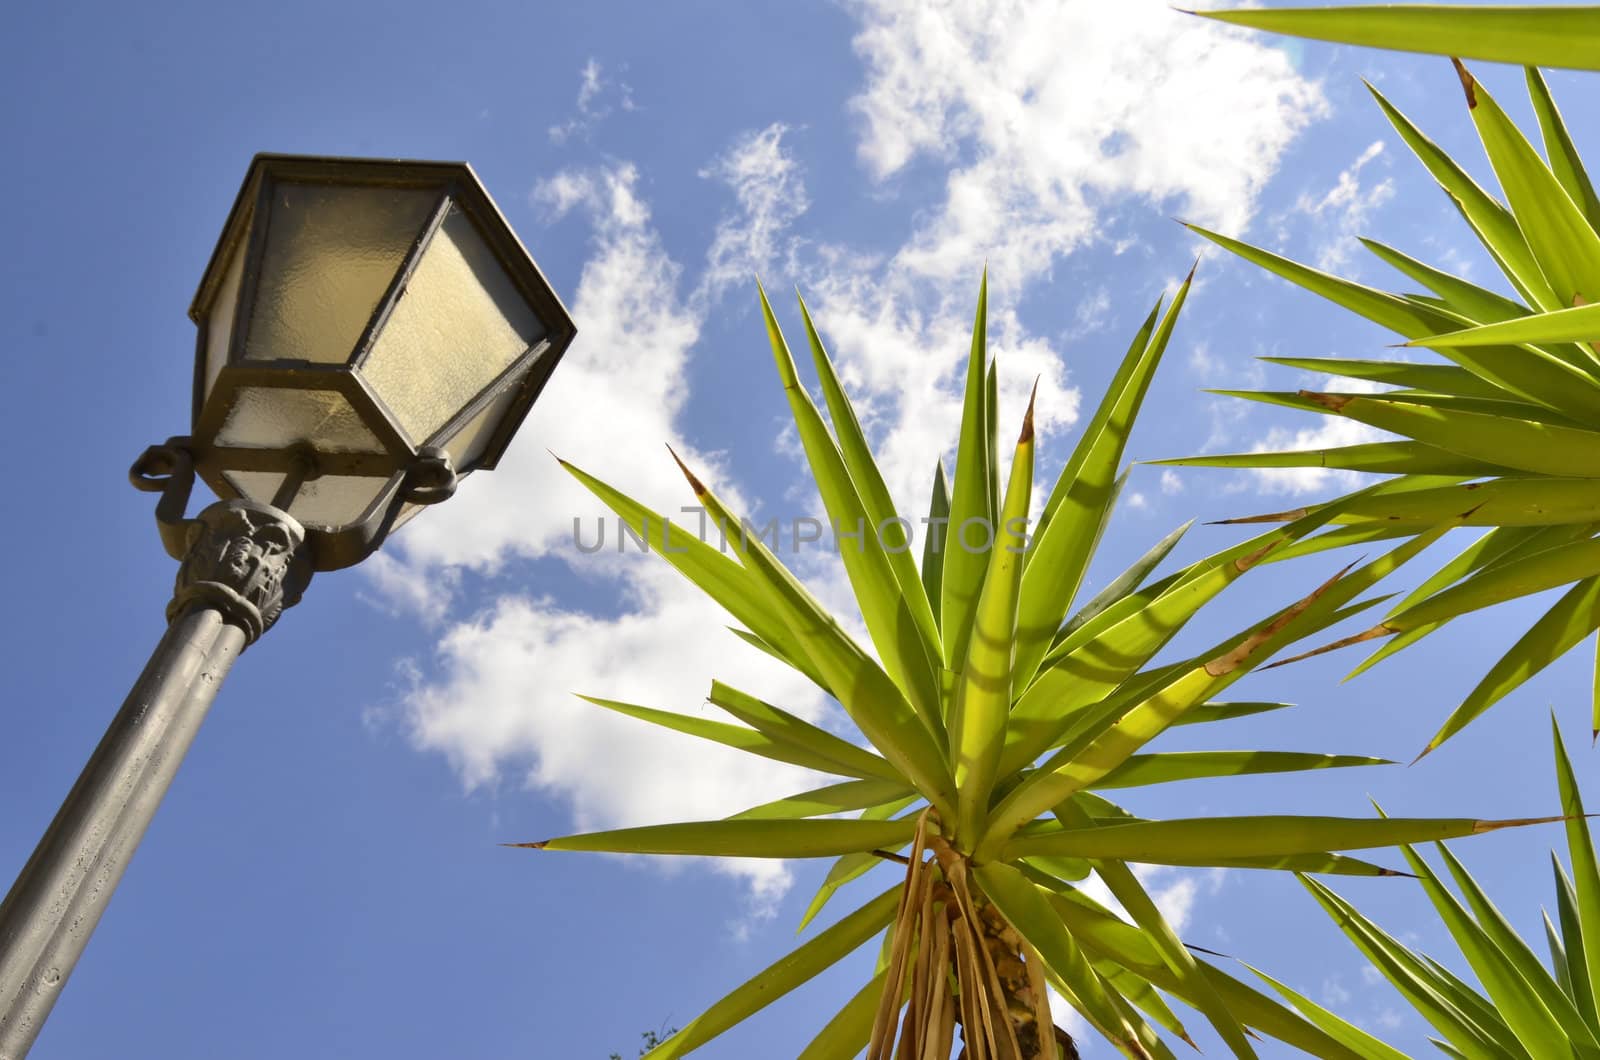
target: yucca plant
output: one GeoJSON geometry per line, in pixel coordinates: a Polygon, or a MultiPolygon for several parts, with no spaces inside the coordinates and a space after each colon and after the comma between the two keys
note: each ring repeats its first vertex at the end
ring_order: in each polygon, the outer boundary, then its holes
{"type": "Polygon", "coordinates": [[[1196,957],[1176,935],[1129,866],[1140,863],[1382,875],[1389,871],[1338,851],[1479,833],[1505,822],[1268,816],[1150,821],[1131,814],[1107,797],[1113,790],[1191,778],[1369,765],[1375,758],[1268,751],[1139,752],[1170,725],[1216,722],[1284,705],[1217,701],[1213,698],[1278,649],[1366,606],[1354,597],[1426,544],[1422,538],[1335,577],[1258,625],[1190,656],[1151,666],[1154,657],[1202,606],[1254,566],[1283,557],[1340,511],[1331,507],[1151,581],[1185,528],[1171,534],[1088,601],[1073,608],[1117,495],[1125,440],[1190,289],[1186,280],[1165,313],[1152,309],[1028,534],[1036,444],[1029,405],[1003,489],[996,444],[996,369],[986,347],[986,294],[980,294],[966,374],[964,411],[952,489],[938,472],[929,519],[948,521],[949,544],[926,543],[920,571],[861,427],[803,302],[800,307],[829,419],[809,396],[764,293],[760,299],[770,345],[820,495],[835,526],[868,529],[839,550],[873,650],[856,641],[749,528],[686,467],[683,473],[732,552],[699,540],[581,470],[565,465],[659,554],[732,614],[745,641],[791,666],[836,700],[870,746],[866,748],[739,689],[714,681],[709,696],[728,721],[597,698],[600,707],[839,779],[723,820],[630,828],[517,845],[632,854],[834,859],[806,921],[849,883],[882,866],[896,881],[720,1000],[649,1054],[654,1060],[686,1054],[880,936],[877,971],[799,1056],[948,1059],[959,1031],[969,1060],[1071,1057],[1076,1050],[1049,1015],[1048,984],[1127,1056],[1170,1056],[1157,1028],[1188,1038],[1166,995],[1199,1009],[1238,1056],[1253,1056],[1246,1026],[1323,1057],[1359,1056],[1335,1033],[1196,957]],[[1095,903],[1078,885],[1096,871],[1132,922],[1095,903]]]}
{"type": "MultiPolygon", "coordinates": [[[[1530,66],[1525,75],[1547,157],[1542,156],[1459,61],[1455,63],[1467,105],[1506,202],[1492,196],[1376,89],[1371,92],[1388,121],[1445,191],[1518,295],[1513,299],[1435,268],[1375,239],[1362,241],[1378,258],[1430,293],[1389,293],[1326,273],[1253,245],[1190,225],[1191,229],[1245,259],[1401,335],[1406,346],[1435,351],[1438,360],[1271,357],[1273,363],[1360,382],[1353,391],[1221,392],[1355,421],[1399,437],[1391,440],[1306,452],[1263,452],[1195,457],[1166,463],[1254,468],[1327,467],[1393,476],[1384,495],[1342,501],[1333,532],[1340,542],[1393,538],[1453,526],[1489,529],[1395,606],[1379,624],[1327,647],[1392,637],[1356,673],[1419,640],[1460,615],[1551,588],[1568,590],[1498,661],[1443,724],[1421,753],[1430,752],[1600,626],[1600,307],[1586,304],[1600,297],[1600,201],[1540,71],[1530,66]]],[[[1321,35],[1331,35],[1337,12],[1230,12],[1233,21],[1291,29],[1320,16],[1321,35]]],[[[1593,8],[1575,24],[1588,29],[1549,46],[1557,58],[1592,57],[1600,46],[1600,26],[1593,8]]],[[[1460,43],[1481,9],[1451,10],[1426,24],[1446,43],[1460,43]]],[[[1237,521],[1293,521],[1313,507],[1237,521]]],[[[1600,732],[1600,688],[1597,684],[1593,727],[1600,732]]]]}
{"type": "MultiPolygon", "coordinates": [[[[1576,781],[1558,727],[1554,727],[1555,772],[1566,823],[1571,876],[1552,851],[1556,917],[1543,913],[1549,967],[1540,961],[1533,945],[1520,937],[1460,861],[1441,843],[1437,850],[1462,895],[1456,896],[1417,852],[1406,846],[1405,855],[1480,986],[1474,987],[1439,962],[1402,944],[1324,884],[1304,876],[1305,886],[1367,958],[1441,1036],[1432,1040],[1446,1055],[1477,1060],[1532,1060],[1600,1057],[1600,1019],[1595,990],[1600,981],[1600,869],[1576,781]]],[[[1376,1060],[1389,1060],[1403,1055],[1385,1046],[1365,1054],[1376,1060]]]]}

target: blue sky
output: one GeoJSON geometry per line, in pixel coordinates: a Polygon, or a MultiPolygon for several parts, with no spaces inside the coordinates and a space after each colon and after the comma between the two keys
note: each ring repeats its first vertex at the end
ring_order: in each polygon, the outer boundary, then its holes
{"type": "MultiPolygon", "coordinates": [[[[18,870],[158,637],[174,567],[159,550],[148,498],[125,487],[124,469],[144,446],[186,429],[193,330],[183,313],[252,153],[274,151],[470,160],[577,317],[581,334],[502,466],[413,523],[364,569],[325,576],[235,670],[33,1055],[37,1056],[586,1058],[631,1052],[639,1031],[679,1024],[787,949],[821,865],[648,864],[496,847],[580,829],[724,814],[807,785],[801,775],[733,760],[586,708],[573,690],[694,712],[714,675],[826,720],[828,705],[721,632],[722,619],[655,558],[575,550],[572,519],[598,514],[548,459],[547,447],[667,510],[689,500],[661,444],[670,441],[720,489],[766,517],[815,514],[754,306],[757,271],[796,330],[789,290],[800,285],[863,408],[904,511],[921,512],[934,457],[953,445],[964,334],[985,259],[1007,423],[1039,375],[1043,467],[1053,473],[1148,304],[1185,272],[1201,246],[1168,218],[1181,215],[1384,285],[1395,282],[1352,239],[1364,231],[1485,282],[1491,268],[1361,88],[1366,76],[1467,164],[1486,170],[1446,62],[1274,41],[1212,28],[1154,3],[842,4],[309,4],[50,4],[15,11],[0,45],[9,247],[0,260],[0,337],[10,360],[14,514],[0,530],[12,567],[1,613],[9,663],[0,777],[0,873],[18,870]]],[[[1259,354],[1381,356],[1392,338],[1211,251],[1134,439],[1132,457],[1352,441],[1306,416],[1207,397],[1201,388],[1310,382],[1253,361],[1259,354]]],[[[1189,784],[1128,800],[1146,813],[1367,812],[1368,793],[1395,814],[1511,817],[1555,812],[1546,713],[1555,708],[1586,776],[1590,662],[1580,649],[1417,767],[1189,784]]],[[[1356,656],[1320,659],[1247,679],[1239,695],[1294,700],[1296,710],[1175,735],[1164,746],[1308,749],[1410,759],[1538,603],[1464,621],[1351,684],[1337,683],[1356,656]]],[[[1422,1029],[1289,877],[1165,871],[1150,878],[1192,942],[1250,960],[1414,1052],[1427,1049],[1422,1029]]],[[[1137,469],[1093,577],[1102,581],[1179,522],[1294,506],[1344,485],[1335,478],[1137,469]]],[[[1458,850],[1530,940],[1549,895],[1550,828],[1478,838],[1458,850]]],[[[846,974],[822,979],[701,1055],[792,1056],[857,986],[846,974]]],[[[1207,643],[1308,589],[1340,562],[1320,556],[1241,585],[1194,632],[1207,643]]],[[[1414,884],[1378,879],[1337,885],[1393,931],[1453,961],[1414,884]]],[[[1593,96],[1580,76],[1551,77],[1581,148],[1598,150],[1593,96]]],[[[816,591],[837,603],[846,586],[824,555],[796,559],[816,591]]],[[[1479,71],[1515,116],[1531,121],[1516,70],[1479,71]]],[[[1237,539],[1226,527],[1197,527],[1182,548],[1192,558],[1237,539]]]]}

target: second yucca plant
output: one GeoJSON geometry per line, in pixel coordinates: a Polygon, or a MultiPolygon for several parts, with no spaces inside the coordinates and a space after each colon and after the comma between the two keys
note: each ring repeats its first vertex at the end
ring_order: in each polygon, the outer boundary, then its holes
{"type": "Polygon", "coordinates": [[[731,613],[744,640],[802,673],[840,705],[871,747],[846,740],[750,693],[714,681],[709,696],[728,721],[594,697],[599,706],[838,779],[723,820],[629,828],[518,845],[550,850],[834,860],[806,921],[851,881],[886,866],[898,879],[727,996],[649,1054],[658,1060],[690,1052],[879,936],[876,973],[799,1056],[948,1059],[959,1031],[968,1060],[1074,1057],[1072,1040],[1053,1026],[1046,988],[1050,985],[1126,1056],[1170,1056],[1157,1028],[1188,1040],[1167,995],[1202,1011],[1237,1056],[1253,1056],[1246,1026],[1322,1057],[1353,1057],[1354,1027],[1304,1017],[1195,956],[1168,924],[1130,866],[1139,863],[1379,875],[1389,871],[1337,851],[1474,834],[1497,822],[1270,816],[1141,820],[1106,797],[1110,790],[1194,778],[1375,764],[1375,759],[1289,751],[1140,752],[1169,726],[1222,720],[1283,705],[1219,702],[1213,698],[1274,651],[1363,607],[1354,597],[1427,543],[1421,538],[1329,581],[1261,622],[1194,655],[1152,667],[1151,660],[1205,603],[1256,565],[1281,558],[1337,514],[1336,505],[1151,581],[1184,529],[1174,532],[1086,603],[1076,600],[1117,495],[1124,443],[1189,292],[1187,280],[1165,313],[1152,309],[1028,534],[1037,446],[1029,404],[1003,488],[996,444],[996,370],[986,346],[986,295],[979,294],[952,489],[938,471],[930,516],[951,528],[944,549],[925,545],[921,570],[850,402],[804,306],[800,307],[829,417],[812,401],[764,294],[761,301],[770,345],[820,495],[835,526],[869,528],[839,551],[874,651],[855,641],[758,537],[686,467],[683,473],[733,551],[726,555],[575,467],[566,466],[659,554],[731,613]],[[1095,871],[1132,921],[1099,905],[1078,885],[1095,871]]]}
{"type": "MultiPolygon", "coordinates": [[[[1487,532],[1398,603],[1379,624],[1327,647],[1391,638],[1353,672],[1358,673],[1464,614],[1558,587],[1566,591],[1508,650],[1449,716],[1421,753],[1439,746],[1535,674],[1600,630],[1600,303],[1600,199],[1542,73],[1531,65],[1524,71],[1544,156],[1464,65],[1455,61],[1456,74],[1501,197],[1486,189],[1374,87],[1371,91],[1384,116],[1449,198],[1516,296],[1508,297],[1411,257],[1386,243],[1364,238],[1368,250],[1428,293],[1388,292],[1337,277],[1256,246],[1193,226],[1193,230],[1245,259],[1402,336],[1409,353],[1432,350],[1439,359],[1267,358],[1275,363],[1354,382],[1340,389],[1228,393],[1360,423],[1390,436],[1370,443],[1301,452],[1257,452],[1184,458],[1169,463],[1256,468],[1326,467],[1393,476],[1383,494],[1342,506],[1338,541],[1381,540],[1449,527],[1487,528],[1487,532]]],[[[1600,68],[1600,8],[1422,8],[1213,12],[1231,22],[1334,40],[1600,68]]],[[[1306,513],[1299,509],[1240,521],[1292,520],[1306,513]]],[[[1600,685],[1593,696],[1593,730],[1600,735],[1600,685]]]]}

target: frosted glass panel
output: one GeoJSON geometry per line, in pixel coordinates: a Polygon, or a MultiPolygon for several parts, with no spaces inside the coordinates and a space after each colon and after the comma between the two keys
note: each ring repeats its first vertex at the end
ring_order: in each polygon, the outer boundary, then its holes
{"type": "Polygon", "coordinates": [[[244,499],[263,504],[270,504],[284,478],[283,474],[278,472],[225,471],[222,475],[244,499]]]}
{"type": "Polygon", "coordinates": [[[308,442],[318,451],[332,453],[383,453],[385,449],[341,393],[325,390],[301,390],[244,386],[237,391],[234,403],[216,439],[216,445],[227,447],[282,449],[299,442],[308,442]]]}
{"type": "Polygon", "coordinates": [[[304,484],[289,509],[291,514],[303,523],[336,527],[356,523],[388,482],[386,478],[347,476],[323,476],[304,484]]]}
{"type": "Polygon", "coordinates": [[[400,512],[391,528],[391,533],[397,530],[426,508],[428,506],[408,503],[403,505],[400,512]]]}
{"type": "Polygon", "coordinates": [[[327,363],[346,361],[411,247],[424,228],[439,195],[435,190],[279,183],[273,191],[261,268],[261,282],[245,348],[247,358],[293,359],[327,363]]]}
{"type": "Polygon", "coordinates": [[[454,206],[427,248],[361,370],[416,443],[421,444],[480,393],[542,335],[544,329],[466,215],[454,206]]]}
{"type": "Polygon", "coordinates": [[[443,446],[449,453],[457,472],[463,472],[474,469],[501,422],[518,395],[520,388],[513,384],[474,417],[443,446]]]}
{"type": "Polygon", "coordinates": [[[238,299],[247,239],[242,237],[235,245],[221,283],[207,312],[206,325],[206,343],[204,393],[207,397],[226,359],[238,299]]]}
{"type": "MultiPolygon", "coordinates": [[[[356,523],[388,483],[388,479],[377,477],[323,476],[302,484],[288,510],[291,515],[302,523],[338,529],[356,523]]],[[[229,471],[224,475],[244,497],[259,503],[270,504],[283,477],[280,473],[229,471]]]]}

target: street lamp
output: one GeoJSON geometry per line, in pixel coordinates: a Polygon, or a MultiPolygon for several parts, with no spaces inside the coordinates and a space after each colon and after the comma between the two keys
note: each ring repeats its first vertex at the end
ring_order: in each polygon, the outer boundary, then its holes
{"type": "Polygon", "coordinates": [[[233,660],[301,596],[313,573],[357,564],[423,507],[449,498],[464,475],[493,468],[576,332],[565,309],[467,164],[259,155],[252,162],[189,312],[198,327],[191,434],[147,449],[129,472],[134,487],[160,494],[155,514],[163,546],[180,565],[164,637],[0,908],[0,1060],[25,1057],[71,972],[233,660]],[[192,517],[184,514],[196,474],[222,499],[192,517]]]}

